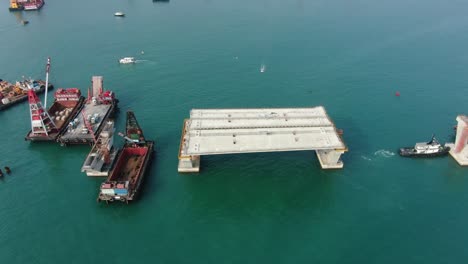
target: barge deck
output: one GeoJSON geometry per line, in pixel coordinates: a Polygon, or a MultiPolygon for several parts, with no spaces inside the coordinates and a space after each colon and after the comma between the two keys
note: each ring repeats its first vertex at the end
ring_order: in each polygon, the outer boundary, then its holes
{"type": "Polygon", "coordinates": [[[86,158],[81,170],[82,172],[86,172],[87,176],[108,176],[108,174],[111,169],[116,157],[118,153],[118,148],[113,147],[113,141],[115,130],[113,121],[108,121],[105,125],[99,137],[96,141],[92,149],[86,158]]]}
{"type": "Polygon", "coordinates": [[[94,76],[92,79],[93,86],[92,93],[89,92],[87,100],[74,122],[70,123],[64,133],[59,136],[58,141],[63,146],[67,145],[86,144],[93,145],[95,138],[98,138],[103,128],[107,121],[114,113],[116,109],[118,100],[115,97],[114,93],[110,91],[102,91],[102,84],[103,81],[101,76],[94,76]]]}
{"type": "Polygon", "coordinates": [[[145,140],[143,133],[138,124],[132,111],[127,111],[127,133],[124,137],[127,141],[119,155],[116,163],[109,176],[105,182],[101,184],[100,192],[97,199],[99,201],[114,202],[112,201],[128,202],[136,199],[138,192],[141,187],[146,170],[148,169],[154,148],[154,141],[149,141],[145,140]]]}
{"type": "Polygon", "coordinates": [[[54,102],[47,112],[43,110],[42,105],[34,91],[30,90],[29,95],[31,119],[31,129],[25,138],[25,140],[34,141],[56,141],[60,134],[64,132],[70,120],[74,118],[83,105],[84,99],[79,89],[75,88],[62,89],[62,88],[56,91],[54,95],[55,99],[54,102]]]}
{"type": "MultiPolygon", "coordinates": [[[[29,89],[33,89],[37,94],[42,94],[45,90],[45,82],[41,80],[37,80],[33,81],[29,80],[26,80],[22,82],[18,82],[14,85],[8,82],[0,80],[0,111],[4,110],[12,106],[28,100],[28,93],[27,95],[29,89]]],[[[55,87],[49,83],[47,88],[51,90],[55,87]]]]}

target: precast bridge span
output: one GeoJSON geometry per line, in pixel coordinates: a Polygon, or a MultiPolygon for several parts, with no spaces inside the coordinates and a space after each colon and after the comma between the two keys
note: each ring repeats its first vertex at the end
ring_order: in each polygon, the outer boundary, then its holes
{"type": "Polygon", "coordinates": [[[344,167],[340,157],[347,149],[340,134],[322,106],[310,108],[270,108],[248,109],[195,109],[191,110],[189,119],[184,120],[179,152],[179,159],[178,172],[198,172],[200,168],[200,156],[206,155],[269,152],[314,150],[323,169],[336,169],[344,167]]]}

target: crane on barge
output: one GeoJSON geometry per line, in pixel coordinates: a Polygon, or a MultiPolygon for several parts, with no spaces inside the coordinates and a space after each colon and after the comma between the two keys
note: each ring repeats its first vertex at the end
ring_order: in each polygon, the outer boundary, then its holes
{"type": "Polygon", "coordinates": [[[33,135],[45,136],[49,136],[49,133],[57,132],[58,130],[56,125],[46,109],[47,100],[48,80],[49,73],[50,67],[50,56],[47,61],[46,72],[45,100],[43,107],[40,100],[34,91],[33,87],[29,87],[28,92],[28,98],[30,111],[31,123],[31,131],[33,135]]]}

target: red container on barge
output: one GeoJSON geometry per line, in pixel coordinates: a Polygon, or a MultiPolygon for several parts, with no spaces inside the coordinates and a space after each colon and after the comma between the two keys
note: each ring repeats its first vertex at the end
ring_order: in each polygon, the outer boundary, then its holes
{"type": "Polygon", "coordinates": [[[135,199],[144,177],[145,173],[149,166],[150,160],[152,156],[154,147],[154,141],[146,140],[140,127],[132,111],[127,111],[126,130],[126,135],[120,134],[125,138],[126,142],[118,157],[116,162],[106,181],[101,184],[98,201],[104,201],[108,202],[119,201],[127,203],[135,199]]]}

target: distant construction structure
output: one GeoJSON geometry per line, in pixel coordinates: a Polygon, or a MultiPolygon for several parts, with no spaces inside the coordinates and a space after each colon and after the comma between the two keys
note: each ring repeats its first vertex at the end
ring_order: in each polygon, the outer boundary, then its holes
{"type": "Polygon", "coordinates": [[[447,143],[446,146],[449,146],[451,149],[449,153],[461,166],[468,166],[468,148],[467,144],[468,138],[468,117],[464,115],[459,115],[456,119],[458,122],[456,132],[456,138],[454,143],[447,143]]]}
{"type": "Polygon", "coordinates": [[[195,109],[191,110],[189,119],[184,120],[179,151],[179,157],[178,172],[200,172],[200,156],[208,155],[267,152],[294,151],[314,150],[323,169],[339,169],[344,167],[340,157],[347,149],[339,133],[323,106],[309,108],[272,108],[250,109],[195,109]]]}

